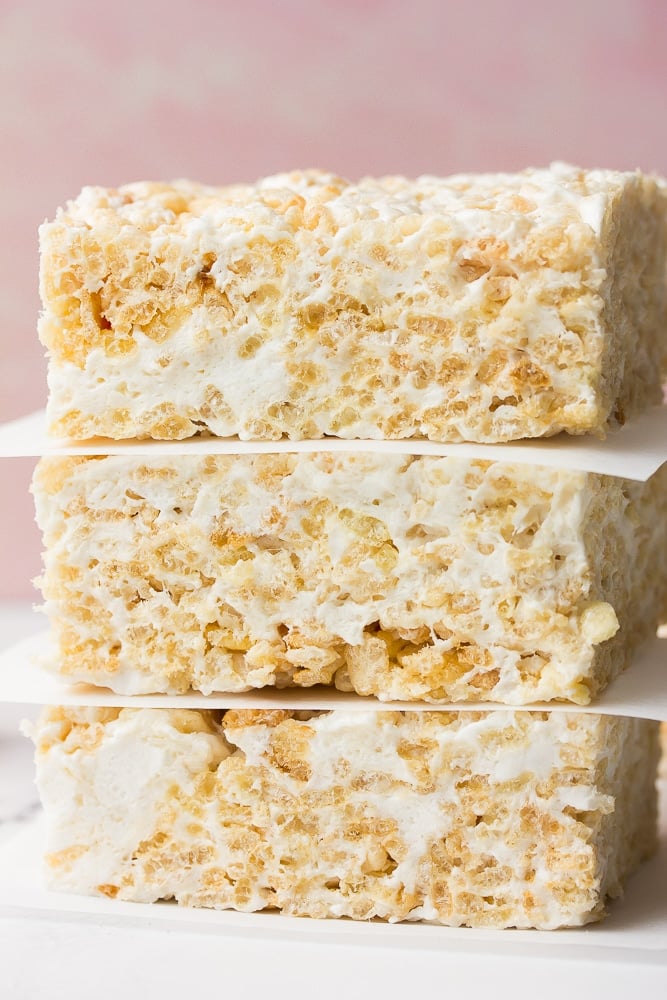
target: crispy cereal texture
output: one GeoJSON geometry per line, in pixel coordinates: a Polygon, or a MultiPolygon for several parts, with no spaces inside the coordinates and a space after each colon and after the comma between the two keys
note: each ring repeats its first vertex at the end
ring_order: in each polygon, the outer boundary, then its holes
{"type": "Polygon", "coordinates": [[[501,711],[489,713],[439,713],[339,712],[296,715],[289,711],[233,711],[220,715],[175,709],[48,709],[35,728],[38,775],[48,826],[47,864],[51,885],[57,889],[148,902],[171,897],[186,905],[247,910],[275,909],[299,916],[428,920],[450,925],[551,928],[580,925],[601,918],[608,898],[620,895],[625,878],[655,846],[657,723],[584,714],[501,711]]]}
{"type": "Polygon", "coordinates": [[[318,438],[322,436],[497,441],[567,432],[599,434],[658,399],[665,356],[665,194],[658,182],[638,174],[592,171],[557,165],[514,175],[368,180],[355,185],[328,174],[311,172],[274,176],[255,185],[213,188],[183,181],[173,185],[138,183],[115,190],[88,187],[41,230],[41,338],[50,353],[50,427],[56,436],[185,438],[200,432],[248,438],[318,438]]]}
{"type": "Polygon", "coordinates": [[[319,453],[257,456],[49,458],[39,464],[33,488],[45,544],[42,588],[59,647],[56,669],[69,679],[107,685],[120,692],[242,691],[257,687],[325,684],[387,699],[439,701],[497,700],[514,705],[559,698],[585,704],[629,663],[640,642],[653,635],[665,609],[667,589],[667,468],[644,484],[592,474],[466,459],[319,453]]]}

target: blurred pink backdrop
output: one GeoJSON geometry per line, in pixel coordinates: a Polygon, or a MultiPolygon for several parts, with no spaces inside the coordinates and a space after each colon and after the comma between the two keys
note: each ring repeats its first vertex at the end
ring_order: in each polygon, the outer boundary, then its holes
{"type": "MultiPolygon", "coordinates": [[[[556,4],[537,4],[532,0],[480,0],[466,5],[438,0],[252,0],[221,2],[192,0],[181,6],[150,0],[116,0],[111,5],[87,0],[0,0],[0,330],[3,363],[0,367],[0,421],[44,405],[45,367],[34,329],[38,310],[36,228],[84,184],[116,185],[132,180],[189,177],[213,183],[245,180],[292,167],[320,166],[354,178],[367,173],[445,174],[463,170],[514,169],[560,159],[584,165],[667,172],[667,5],[661,0],[561,0],[556,4]]],[[[12,459],[1,464],[3,505],[0,544],[0,597],[34,597],[29,580],[39,572],[39,546],[27,487],[33,462],[12,459]]]]}

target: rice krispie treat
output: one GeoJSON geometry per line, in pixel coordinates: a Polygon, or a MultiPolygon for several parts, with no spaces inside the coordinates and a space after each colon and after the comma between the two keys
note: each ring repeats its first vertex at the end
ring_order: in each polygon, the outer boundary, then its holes
{"type": "Polygon", "coordinates": [[[427,921],[453,925],[553,928],[598,920],[604,913],[606,899],[620,895],[625,878],[655,846],[657,723],[584,714],[501,711],[487,713],[230,711],[224,714],[172,709],[48,709],[34,728],[39,785],[48,823],[47,872],[52,888],[145,902],[173,898],[184,905],[247,910],[271,909],[298,916],[427,921]]]}
{"type": "Polygon", "coordinates": [[[41,230],[41,338],[50,353],[50,425],[54,435],[183,438],[199,433],[248,438],[318,438],[322,436],[497,441],[567,432],[599,434],[659,398],[665,356],[666,288],[665,194],[656,181],[638,174],[555,166],[516,174],[369,180],[354,185],[326,173],[310,172],[274,176],[255,185],[212,188],[183,181],[172,185],[140,182],[114,190],[88,187],[41,230]]]}
{"type": "Polygon", "coordinates": [[[593,474],[472,459],[338,454],[310,454],[157,457],[47,458],[39,464],[33,486],[45,547],[42,588],[59,647],[55,668],[69,679],[110,686],[119,693],[241,691],[262,687],[324,684],[386,699],[440,701],[495,700],[515,705],[560,698],[584,705],[627,665],[641,641],[654,635],[667,599],[667,467],[645,484],[593,474]]]}

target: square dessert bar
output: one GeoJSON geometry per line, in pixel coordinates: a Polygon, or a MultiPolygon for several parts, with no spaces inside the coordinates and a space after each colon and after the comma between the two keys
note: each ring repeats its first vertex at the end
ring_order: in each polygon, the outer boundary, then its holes
{"type": "Polygon", "coordinates": [[[41,338],[50,355],[50,428],[58,436],[184,438],[200,433],[256,439],[342,437],[498,441],[566,432],[599,434],[661,398],[661,373],[665,366],[667,197],[657,181],[639,174],[556,166],[509,175],[369,179],[355,185],[318,171],[280,175],[251,186],[207,187],[183,181],[175,184],[137,183],[116,190],[88,187],[41,230],[41,338]]]}
{"type": "Polygon", "coordinates": [[[298,916],[427,921],[450,925],[551,928],[584,924],[602,917],[607,899],[620,895],[625,878],[654,848],[656,837],[657,722],[572,713],[490,712],[352,712],[230,711],[226,713],[172,709],[54,709],[47,709],[34,728],[38,777],[48,828],[46,867],[52,888],[145,902],[175,898],[180,904],[251,911],[269,909],[298,916]]]}
{"type": "Polygon", "coordinates": [[[667,604],[667,467],[645,484],[594,474],[468,459],[321,452],[316,454],[146,457],[46,458],[38,465],[33,488],[45,545],[42,589],[59,648],[55,668],[71,680],[106,685],[121,693],[243,691],[258,687],[326,684],[387,700],[463,701],[491,699],[514,705],[559,698],[584,705],[627,665],[640,642],[654,635],[667,604]]]}

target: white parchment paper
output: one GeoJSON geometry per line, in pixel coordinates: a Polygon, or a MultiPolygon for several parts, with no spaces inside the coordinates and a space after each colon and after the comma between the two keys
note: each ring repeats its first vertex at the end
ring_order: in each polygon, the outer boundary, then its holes
{"type": "Polygon", "coordinates": [[[562,702],[542,702],[527,706],[506,706],[496,702],[444,703],[436,706],[418,702],[384,701],[341,692],[325,687],[275,689],[269,688],[243,693],[203,695],[195,692],[177,695],[118,695],[108,689],[85,684],[66,684],[43,667],[56,656],[50,632],[45,631],[16,643],[0,654],[0,702],[92,706],[138,707],[225,708],[286,708],[304,710],[398,710],[471,711],[514,708],[539,711],[587,712],[667,721],[667,638],[656,638],[642,648],[631,667],[619,677],[588,707],[562,702]]]}
{"type": "Polygon", "coordinates": [[[667,460],[667,406],[657,406],[609,435],[604,442],[588,436],[559,435],[552,438],[497,444],[452,443],[444,444],[412,439],[391,441],[324,439],[312,441],[241,441],[235,438],[194,438],[183,441],[116,441],[98,438],[84,442],[55,440],[47,435],[45,415],[42,411],[0,426],[0,457],[34,457],[50,455],[139,455],[143,457],[185,454],[256,454],[298,452],[364,453],[448,456],[521,463],[593,472],[645,481],[667,460]]]}

